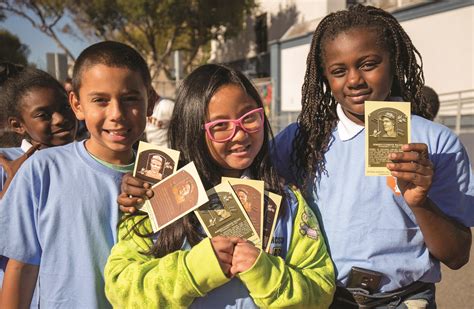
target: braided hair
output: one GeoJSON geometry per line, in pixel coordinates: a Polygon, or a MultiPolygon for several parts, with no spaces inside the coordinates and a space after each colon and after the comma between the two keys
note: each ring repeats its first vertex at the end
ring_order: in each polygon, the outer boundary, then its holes
{"type": "Polygon", "coordinates": [[[337,103],[331,92],[329,84],[323,73],[324,51],[325,43],[336,38],[339,34],[354,28],[362,28],[374,31],[377,36],[377,43],[384,47],[389,52],[394,75],[394,79],[391,89],[391,95],[401,97],[406,101],[410,101],[412,113],[425,118],[431,117],[431,110],[426,103],[421,92],[424,82],[421,56],[397,20],[390,14],[379,8],[357,4],[345,10],[329,14],[320,22],[313,35],[310,51],[307,58],[307,66],[302,89],[302,110],[298,118],[299,130],[293,143],[293,151],[292,156],[296,158],[294,164],[296,168],[298,178],[303,180],[304,188],[309,184],[309,180],[319,176],[325,172],[324,155],[330,145],[332,129],[337,125],[338,118],[336,112],[337,103]]]}

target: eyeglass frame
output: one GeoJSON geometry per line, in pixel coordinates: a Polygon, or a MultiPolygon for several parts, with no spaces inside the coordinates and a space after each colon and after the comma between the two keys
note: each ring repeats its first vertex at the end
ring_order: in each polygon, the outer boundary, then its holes
{"type": "Polygon", "coordinates": [[[238,127],[248,134],[258,132],[263,129],[265,120],[264,111],[263,107],[259,107],[248,112],[243,115],[237,119],[218,119],[204,124],[204,128],[209,139],[212,141],[220,143],[226,142],[234,138],[237,132],[237,127],[238,127]],[[230,122],[234,124],[233,131],[231,135],[227,138],[222,140],[217,140],[211,135],[210,128],[214,125],[222,122],[230,122]],[[253,113],[259,113],[262,121],[262,125],[256,130],[248,130],[242,125],[242,121],[244,118],[253,113]]]}

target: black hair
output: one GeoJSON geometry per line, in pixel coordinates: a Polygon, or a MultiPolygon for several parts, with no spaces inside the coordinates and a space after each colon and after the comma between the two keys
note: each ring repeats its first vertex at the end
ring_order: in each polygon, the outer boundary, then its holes
{"type": "Polygon", "coordinates": [[[23,101],[23,97],[27,95],[31,90],[39,88],[51,88],[56,90],[60,95],[64,95],[65,102],[67,105],[67,95],[62,85],[53,77],[49,74],[41,70],[34,68],[26,68],[8,63],[0,63],[0,85],[1,89],[0,96],[0,105],[2,118],[1,121],[5,122],[8,117],[15,117],[21,120],[21,110],[23,101]]]}
{"type": "MultiPolygon", "coordinates": [[[[209,64],[200,67],[193,71],[188,77],[184,79],[179,89],[168,133],[170,141],[171,148],[181,152],[181,163],[185,164],[193,161],[206,190],[220,183],[222,175],[221,170],[217,163],[213,160],[206,143],[204,126],[210,100],[221,87],[228,85],[236,85],[240,87],[257,103],[258,107],[264,107],[259,94],[251,82],[240,72],[221,65],[209,64]]],[[[185,238],[192,246],[198,243],[204,235],[200,233],[199,223],[194,214],[190,214],[160,231],[158,238],[154,245],[150,250],[150,254],[156,257],[161,257],[169,253],[180,249],[185,238]]],[[[273,137],[268,120],[265,115],[264,126],[264,139],[262,147],[249,168],[255,179],[265,180],[265,190],[281,194],[278,176],[270,160],[269,153],[270,143],[273,137]]]]}
{"type": "Polygon", "coordinates": [[[151,76],[147,64],[141,55],[133,48],[125,44],[113,41],[104,41],[92,45],[83,50],[77,59],[74,66],[73,71],[72,84],[73,90],[76,96],[79,97],[79,91],[81,84],[82,75],[83,71],[97,64],[102,64],[110,67],[125,68],[138,72],[142,78],[144,83],[147,88],[151,88],[151,76]]]}
{"type": "Polygon", "coordinates": [[[335,38],[340,34],[354,28],[361,28],[376,32],[377,44],[381,44],[389,53],[394,76],[391,91],[391,96],[400,96],[406,101],[410,101],[412,113],[426,118],[430,118],[430,110],[423,98],[421,91],[424,81],[421,56],[397,20],[390,14],[379,8],[357,4],[345,10],[332,13],[323,18],[314,32],[310,49],[307,59],[307,64],[302,91],[302,110],[298,118],[299,130],[293,144],[292,156],[297,159],[293,163],[298,171],[297,176],[301,179],[304,186],[309,185],[309,180],[325,172],[324,155],[328,149],[332,132],[338,121],[336,110],[337,103],[331,92],[330,86],[323,73],[325,43],[335,38]]]}
{"type": "Polygon", "coordinates": [[[431,117],[427,118],[431,120],[432,120],[436,117],[439,110],[440,104],[439,97],[435,90],[425,85],[422,89],[422,93],[427,104],[430,109],[431,117]]]}

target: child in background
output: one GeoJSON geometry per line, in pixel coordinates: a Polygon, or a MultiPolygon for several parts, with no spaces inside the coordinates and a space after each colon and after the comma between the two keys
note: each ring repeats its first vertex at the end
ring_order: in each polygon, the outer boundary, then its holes
{"type": "Polygon", "coordinates": [[[10,181],[21,164],[27,157],[26,153],[31,154],[37,149],[42,149],[54,146],[63,145],[73,141],[76,133],[76,119],[68,103],[66,94],[60,83],[47,73],[33,68],[23,68],[7,63],[2,63],[0,66],[4,67],[2,80],[0,98],[0,105],[2,109],[2,114],[11,131],[23,137],[21,147],[7,148],[0,148],[0,199],[3,195],[10,181]],[[14,162],[18,157],[22,157],[19,161],[14,162]]]}
{"type": "MultiPolygon", "coordinates": [[[[285,195],[271,250],[274,255],[266,253],[245,240],[234,237],[222,237],[206,238],[195,214],[189,214],[156,234],[152,233],[149,218],[141,214],[126,217],[119,227],[119,243],[113,248],[105,269],[107,297],[115,307],[173,308],[190,306],[194,308],[243,308],[296,306],[318,308],[326,308],[332,299],[334,286],[333,266],[326,249],[316,218],[297,190],[280,187],[277,176],[268,155],[271,132],[258,92],[243,74],[219,65],[205,65],[198,68],[185,79],[178,93],[169,133],[172,148],[180,151],[184,163],[194,161],[206,190],[219,184],[222,176],[248,178],[264,180],[268,190],[285,195]],[[314,232],[309,236],[301,229],[310,229],[314,232]]],[[[131,205],[148,193],[140,179],[124,176],[124,191],[119,198],[120,204],[131,205]]]]}
{"type": "MultiPolygon", "coordinates": [[[[1,63],[0,94],[0,105],[2,109],[2,114],[9,126],[10,130],[23,137],[21,147],[5,148],[0,148],[0,199],[3,197],[16,172],[23,162],[37,150],[66,144],[73,141],[76,133],[77,122],[68,102],[66,93],[59,82],[47,73],[37,69],[20,67],[9,63],[1,63]]],[[[0,255],[0,303],[3,278],[8,259],[0,255]]]]}
{"type": "Polygon", "coordinates": [[[150,75],[144,59],[132,47],[116,42],[102,42],[90,46],[81,53],[74,66],[73,91],[69,96],[71,105],[77,118],[85,121],[91,135],[89,139],[50,149],[42,150],[26,161],[13,180],[10,188],[0,202],[0,225],[2,229],[0,236],[0,253],[15,262],[15,268],[8,265],[5,273],[3,297],[1,308],[28,306],[37,277],[40,282],[38,292],[40,308],[106,308],[110,306],[104,294],[103,268],[111,248],[116,241],[116,228],[119,217],[116,201],[123,172],[133,170],[134,154],[131,147],[143,132],[147,116],[153,111],[153,104],[148,105],[148,98],[151,87],[150,75]]]}
{"type": "Polygon", "coordinates": [[[467,153],[455,134],[445,127],[427,120],[431,110],[422,98],[423,74],[416,56],[420,56],[408,36],[394,17],[383,10],[368,6],[357,5],[346,10],[327,15],[319,24],[313,36],[302,93],[302,109],[298,123],[292,124],[277,136],[273,157],[279,173],[287,179],[305,185],[306,194],[314,210],[319,213],[336,269],[338,287],[332,308],[357,308],[357,302],[369,306],[405,308],[415,305],[419,308],[435,308],[434,284],[441,278],[439,261],[456,270],[468,262],[472,232],[466,227],[474,224],[474,192],[473,177],[467,153]],[[400,152],[388,155],[393,163],[386,164],[392,176],[386,177],[367,177],[364,173],[364,103],[368,101],[410,101],[413,115],[411,119],[411,144],[404,145],[400,152]],[[348,290],[344,288],[364,287],[364,282],[348,282],[352,266],[382,273],[380,285],[372,287],[374,295],[364,295],[366,291],[348,290]]]}

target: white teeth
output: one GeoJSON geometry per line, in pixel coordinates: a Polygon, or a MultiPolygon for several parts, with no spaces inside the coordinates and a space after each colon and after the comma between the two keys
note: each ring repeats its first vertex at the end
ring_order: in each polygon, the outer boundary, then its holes
{"type": "Polygon", "coordinates": [[[115,136],[119,135],[121,136],[126,134],[128,132],[125,130],[123,131],[108,131],[110,135],[117,135],[115,136]]]}
{"type": "Polygon", "coordinates": [[[250,146],[235,148],[236,149],[231,149],[230,152],[232,153],[236,153],[245,151],[251,146],[249,145],[250,146]]]}

